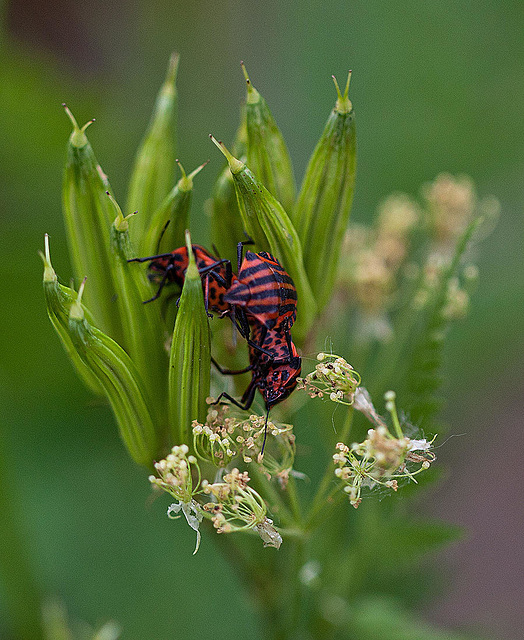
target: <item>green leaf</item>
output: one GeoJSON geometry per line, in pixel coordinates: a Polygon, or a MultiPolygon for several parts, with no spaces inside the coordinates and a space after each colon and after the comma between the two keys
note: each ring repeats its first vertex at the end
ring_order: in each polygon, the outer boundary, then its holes
{"type": "Polygon", "coordinates": [[[445,630],[440,630],[409,613],[395,600],[384,597],[372,596],[351,602],[351,607],[348,611],[348,622],[347,626],[350,632],[348,637],[358,640],[421,640],[466,640],[466,636],[445,630]]]}
{"type": "Polygon", "coordinates": [[[169,367],[169,400],[171,445],[190,444],[191,423],[194,419],[204,423],[207,412],[206,400],[209,395],[211,358],[209,321],[205,309],[201,279],[193,254],[189,232],[186,232],[186,244],[188,249],[189,263],[186,273],[173,333],[169,367]]]}
{"type": "Polygon", "coordinates": [[[434,396],[441,386],[442,380],[439,374],[443,357],[444,336],[449,323],[444,313],[444,309],[447,301],[448,286],[451,280],[457,273],[461,260],[476,230],[482,222],[482,218],[476,218],[468,227],[458,241],[453,257],[442,275],[437,289],[434,294],[433,299],[424,311],[422,319],[412,337],[406,357],[408,364],[406,376],[406,399],[403,405],[409,413],[410,420],[424,430],[433,431],[435,427],[433,421],[442,406],[442,400],[434,396]]]}
{"type": "Polygon", "coordinates": [[[179,55],[175,53],[171,56],[166,79],[158,94],[149,126],[137,153],[129,185],[127,205],[127,211],[138,211],[139,215],[131,236],[139,251],[143,250],[142,239],[149,226],[151,217],[161,205],[172,187],[175,169],[176,147],[176,123],[177,101],[176,79],[179,60],[179,55]]]}

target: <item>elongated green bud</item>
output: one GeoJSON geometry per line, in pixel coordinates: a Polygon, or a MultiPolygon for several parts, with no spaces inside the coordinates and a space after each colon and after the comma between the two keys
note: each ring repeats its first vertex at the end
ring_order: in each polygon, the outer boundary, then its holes
{"type": "Polygon", "coordinates": [[[152,411],[155,417],[155,424],[162,425],[167,424],[167,370],[168,356],[164,347],[165,337],[165,328],[159,304],[143,304],[153,295],[151,286],[141,265],[137,263],[128,263],[127,260],[134,257],[129,236],[129,226],[135,222],[136,218],[133,213],[124,217],[119,206],[112,196],[108,195],[114,208],[115,219],[111,229],[111,241],[118,307],[123,324],[124,346],[137,368],[147,390],[148,396],[152,401],[152,411]]]}
{"type": "Polygon", "coordinates": [[[190,443],[191,424],[193,420],[204,421],[207,413],[206,399],[209,395],[211,358],[210,351],[210,335],[208,319],[205,309],[201,279],[193,254],[189,232],[186,232],[186,245],[188,249],[189,260],[174,329],[170,356],[169,373],[169,392],[171,444],[190,443]]]}
{"type": "Polygon", "coordinates": [[[72,264],[76,278],[80,280],[87,274],[90,279],[90,287],[86,295],[86,302],[98,325],[107,333],[117,339],[120,337],[120,324],[117,310],[113,300],[115,290],[111,272],[110,239],[110,227],[114,217],[111,205],[106,195],[111,189],[106,176],[100,167],[85,133],[86,129],[92,121],[80,128],[70,110],[64,105],[65,110],[73,125],[73,131],[69,139],[63,184],[63,207],[72,264]]]}
{"type": "Polygon", "coordinates": [[[153,215],[148,228],[141,243],[141,252],[145,255],[170,251],[185,244],[185,231],[188,227],[191,202],[193,191],[193,178],[206,166],[207,162],[201,165],[188,175],[178,160],[177,160],[182,176],[153,215]],[[169,220],[169,226],[165,226],[169,220]]]}
{"type": "Polygon", "coordinates": [[[253,239],[259,249],[269,251],[279,260],[292,277],[297,290],[297,320],[294,326],[294,335],[299,340],[303,339],[313,322],[316,312],[316,305],[304,266],[301,243],[294,227],[282,206],[257,179],[244,163],[232,156],[223,144],[211,136],[213,141],[226,157],[234,182],[241,215],[247,232],[253,239]]]}
{"type": "Polygon", "coordinates": [[[321,137],[310,159],[293,214],[293,219],[303,245],[305,265],[319,308],[323,308],[330,298],[334,285],[343,238],[349,219],[354,192],[356,165],[356,142],[355,119],[352,104],[348,98],[349,85],[351,74],[350,71],[343,96],[333,75],[338,96],[335,107],[329,117],[321,137]]]}
{"type": "MultiPolygon", "coordinates": [[[[217,247],[222,258],[227,258],[236,264],[237,250],[237,243],[245,240],[244,227],[239,208],[233,179],[227,162],[215,181],[211,198],[206,203],[206,211],[211,218],[211,235],[212,243],[217,247]]],[[[247,137],[245,117],[245,107],[241,113],[241,121],[232,148],[232,153],[243,161],[246,161],[246,147],[247,137]]]]}
{"type": "Polygon", "coordinates": [[[49,244],[49,237],[45,233],[45,253],[39,252],[44,264],[43,284],[46,306],[49,318],[78,374],[88,388],[97,394],[101,394],[102,390],[97,379],[90,370],[79,357],[70,337],[68,329],[69,315],[71,305],[76,299],[76,294],[70,289],[60,284],[51,263],[49,244]]]}
{"type": "Polygon", "coordinates": [[[79,357],[97,379],[111,405],[123,441],[135,462],[150,467],[157,454],[155,432],[152,417],[149,411],[147,395],[137,369],[128,355],[117,343],[104,333],[87,322],[81,302],[85,281],[81,285],[76,299],[71,306],[69,317],[69,335],[79,357]]]}
{"type": "Polygon", "coordinates": [[[247,164],[258,179],[282,205],[286,211],[291,212],[295,199],[295,182],[291,160],[283,137],[277,125],[265,100],[252,85],[243,62],[241,62],[242,68],[247,84],[246,113],[247,143],[247,164]]]}
{"type": "Polygon", "coordinates": [[[179,60],[178,54],[172,54],[165,81],[158,94],[149,127],[137,153],[130,181],[128,193],[127,210],[131,211],[138,210],[139,214],[131,236],[138,249],[142,250],[141,239],[148,228],[151,217],[160,206],[172,187],[175,169],[176,147],[176,122],[177,100],[176,79],[179,60]]]}

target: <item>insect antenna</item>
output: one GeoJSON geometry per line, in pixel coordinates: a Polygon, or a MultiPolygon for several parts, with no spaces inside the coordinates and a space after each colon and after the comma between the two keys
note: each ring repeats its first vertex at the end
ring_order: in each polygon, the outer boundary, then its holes
{"type": "Polygon", "coordinates": [[[159,253],[160,245],[162,239],[171,221],[171,219],[168,219],[165,224],[161,232],[157,243],[156,251],[157,255],[159,253]]]}
{"type": "Polygon", "coordinates": [[[268,419],[270,408],[268,407],[267,409],[264,427],[264,437],[260,455],[261,458],[263,456],[267,437],[267,431],[268,419]]]}

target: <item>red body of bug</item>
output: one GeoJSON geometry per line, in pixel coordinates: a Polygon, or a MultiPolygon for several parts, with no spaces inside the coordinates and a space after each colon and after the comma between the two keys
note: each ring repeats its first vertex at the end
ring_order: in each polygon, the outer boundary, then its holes
{"type": "MultiPolygon", "coordinates": [[[[252,332],[252,340],[267,352],[271,353],[271,356],[252,347],[249,348],[253,376],[250,384],[259,389],[264,399],[267,409],[282,401],[290,395],[297,385],[297,380],[301,372],[301,359],[289,334],[278,330],[269,330],[256,324],[252,332]]],[[[248,394],[248,388],[244,395],[248,394]]]]}
{"type": "MultiPolygon", "coordinates": [[[[276,329],[289,330],[296,318],[296,309],[297,295],[293,280],[274,257],[265,252],[255,253],[248,250],[244,259],[239,267],[238,278],[231,285],[224,298],[227,303],[243,308],[247,314],[253,317],[262,325],[268,329],[276,329]]],[[[239,263],[241,254],[239,250],[239,263]]]]}
{"type": "Polygon", "coordinates": [[[296,387],[298,378],[301,372],[301,359],[291,338],[289,332],[284,332],[277,330],[270,330],[253,320],[251,324],[252,331],[251,336],[253,344],[265,350],[263,351],[252,346],[249,349],[250,365],[245,369],[237,371],[225,370],[218,367],[221,372],[227,374],[234,374],[252,371],[252,377],[251,381],[239,402],[226,393],[222,393],[216,402],[224,397],[243,409],[248,409],[252,404],[257,388],[263,397],[268,411],[271,407],[287,398],[296,387]]]}

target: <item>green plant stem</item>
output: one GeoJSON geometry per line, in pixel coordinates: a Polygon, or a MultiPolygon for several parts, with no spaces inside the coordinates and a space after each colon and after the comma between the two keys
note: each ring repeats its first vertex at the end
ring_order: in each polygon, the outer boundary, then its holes
{"type": "Polygon", "coordinates": [[[17,640],[44,640],[41,616],[40,616],[42,596],[32,568],[27,546],[24,542],[26,537],[21,524],[18,511],[15,506],[17,502],[16,498],[13,494],[14,483],[9,474],[5,464],[7,457],[3,440],[5,436],[0,433],[0,569],[3,579],[5,599],[8,611],[11,619],[9,623],[12,631],[17,640]]]}
{"type": "MultiPolygon", "coordinates": [[[[327,499],[325,494],[333,480],[334,471],[330,460],[313,500],[312,505],[306,519],[306,529],[310,529],[312,521],[316,516],[318,512],[325,504],[327,499]]],[[[345,442],[349,437],[353,420],[354,411],[353,406],[350,406],[342,429],[340,433],[339,440],[341,442],[345,442]]],[[[334,492],[338,491],[339,487],[338,486],[334,492]]]]}

